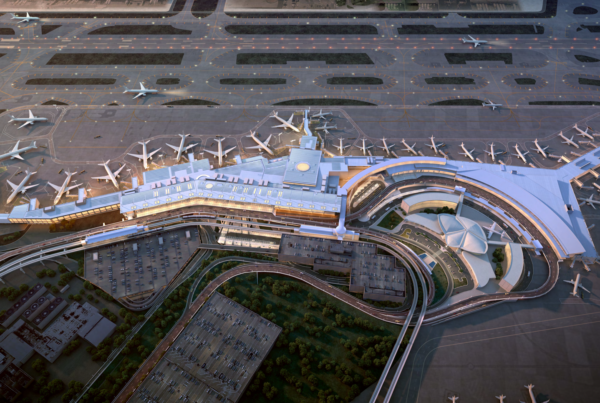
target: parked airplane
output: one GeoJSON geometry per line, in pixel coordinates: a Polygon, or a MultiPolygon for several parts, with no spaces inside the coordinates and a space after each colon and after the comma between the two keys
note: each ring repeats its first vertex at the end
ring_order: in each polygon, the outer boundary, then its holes
{"type": "Polygon", "coordinates": [[[485,151],[491,158],[494,163],[495,161],[495,156],[498,155],[505,153],[502,151],[495,152],[494,149],[494,145],[493,141],[490,145],[490,151],[485,150],[485,151]]]}
{"type": "Polygon", "coordinates": [[[141,144],[143,148],[142,149],[142,154],[134,154],[128,153],[128,155],[132,156],[139,159],[139,161],[143,161],[143,165],[145,169],[148,169],[148,160],[152,160],[152,156],[158,152],[161,148],[158,149],[149,153],[148,154],[146,144],[150,142],[150,140],[143,142],[138,142],[138,144],[141,144]]]}
{"type": "Polygon", "coordinates": [[[436,154],[438,154],[439,151],[438,148],[442,147],[446,144],[442,143],[435,143],[434,138],[432,135],[430,139],[430,144],[425,143],[426,145],[432,149],[435,153],[436,154]]]}
{"type": "Polygon", "coordinates": [[[463,43],[464,44],[468,43],[473,44],[474,49],[475,48],[480,45],[489,43],[485,40],[478,40],[469,35],[467,36],[471,39],[461,38],[461,39],[463,43]]]}
{"type": "Polygon", "coordinates": [[[362,139],[362,146],[358,148],[363,152],[363,155],[366,155],[368,151],[370,155],[370,152],[368,150],[373,147],[373,145],[367,146],[366,145],[366,139],[362,139]]]}
{"type": "Polygon", "coordinates": [[[404,139],[401,140],[401,141],[406,148],[404,149],[403,150],[403,151],[407,151],[415,155],[419,155],[418,154],[414,149],[414,148],[416,145],[416,143],[413,144],[413,146],[408,145],[404,139]]]}
{"type": "Polygon", "coordinates": [[[596,209],[595,205],[600,205],[600,200],[593,200],[593,198],[594,194],[592,193],[587,199],[585,198],[578,198],[581,202],[579,205],[581,206],[586,203],[594,209],[596,209]]]}
{"type": "Polygon", "coordinates": [[[516,145],[514,146],[517,153],[518,154],[511,154],[521,159],[524,163],[527,163],[527,161],[525,157],[529,152],[529,151],[524,152],[524,153],[519,149],[519,145],[518,144],[514,144],[516,145]]]}
{"type": "Polygon", "coordinates": [[[37,149],[35,140],[30,146],[29,146],[19,149],[20,140],[19,140],[11,151],[7,153],[0,155],[0,160],[10,157],[12,159],[18,159],[23,160],[23,158],[19,155],[22,153],[32,149],[37,149]]]}
{"type": "Polygon", "coordinates": [[[578,273],[575,280],[562,280],[565,282],[573,285],[573,290],[570,294],[574,296],[578,296],[578,289],[581,289],[589,293],[591,292],[588,290],[580,284],[580,274],[578,273]]]}
{"type": "Polygon", "coordinates": [[[192,148],[198,144],[196,143],[186,146],[185,145],[185,140],[189,135],[190,134],[183,135],[185,134],[178,134],[181,138],[180,145],[178,146],[174,146],[167,143],[166,145],[174,150],[176,154],[176,161],[179,162],[184,152],[192,148]]]}
{"type": "Polygon", "coordinates": [[[323,113],[321,108],[319,113],[316,114],[311,116],[311,119],[314,120],[315,118],[318,119],[325,118],[325,116],[330,115],[332,115],[332,112],[327,112],[323,113]]]}
{"type": "Polygon", "coordinates": [[[66,194],[68,195],[69,191],[82,185],[83,184],[77,184],[72,186],[68,186],[70,182],[72,176],[76,174],[76,172],[72,173],[68,171],[66,171],[66,176],[65,180],[61,186],[57,186],[49,182],[48,183],[50,186],[56,190],[57,194],[54,200],[54,205],[58,204],[58,203],[63,195],[66,194]]]}
{"type": "Polygon", "coordinates": [[[345,149],[346,149],[352,146],[350,145],[343,146],[343,138],[340,138],[339,141],[340,142],[339,146],[334,144],[333,146],[339,150],[340,156],[343,155],[345,149]]]}
{"type": "Polygon", "coordinates": [[[38,186],[37,184],[33,185],[27,186],[26,185],[32,175],[38,172],[29,172],[27,169],[25,178],[21,181],[19,185],[15,185],[8,179],[7,182],[13,190],[9,196],[7,200],[7,204],[11,203],[19,193],[24,194],[27,190],[32,188],[38,186]]]}
{"type": "Polygon", "coordinates": [[[104,167],[107,173],[107,175],[99,177],[92,177],[92,179],[102,180],[106,180],[106,182],[111,181],[116,188],[119,189],[119,185],[116,179],[117,177],[118,179],[120,175],[119,175],[122,170],[125,166],[126,165],[122,165],[118,170],[114,172],[110,169],[108,165],[110,161],[109,159],[106,163],[97,164],[104,167]]]}
{"type": "Polygon", "coordinates": [[[39,17],[31,17],[27,11],[26,16],[27,17],[19,17],[14,14],[11,13],[12,18],[10,19],[15,19],[19,20],[18,23],[25,22],[27,23],[31,21],[39,21],[39,17]]]}
{"type": "Polygon", "coordinates": [[[466,156],[469,158],[473,161],[475,161],[475,159],[472,154],[475,150],[476,149],[474,149],[470,151],[465,148],[464,143],[460,143],[462,144],[460,145],[464,152],[465,153],[460,153],[458,154],[466,156]]]}
{"type": "Polygon", "coordinates": [[[579,128],[577,124],[575,124],[574,127],[579,133],[577,135],[586,137],[590,139],[591,140],[595,140],[595,138],[593,134],[588,133],[589,128],[585,128],[587,129],[584,131],[579,128]]]}
{"type": "Polygon", "coordinates": [[[238,146],[234,146],[224,151],[223,152],[222,145],[222,141],[226,140],[223,138],[216,138],[215,141],[217,141],[218,145],[218,149],[216,152],[208,150],[205,147],[204,151],[217,157],[219,162],[219,166],[222,166],[223,161],[223,157],[227,157],[228,153],[235,149],[238,146]]]}
{"type": "Polygon", "coordinates": [[[17,128],[20,129],[28,125],[32,125],[37,122],[42,122],[47,121],[47,118],[34,116],[30,109],[29,111],[29,117],[25,118],[15,118],[15,117],[11,115],[11,120],[10,118],[9,123],[14,121],[15,122],[25,122],[24,124],[17,128]]]}
{"type": "Polygon", "coordinates": [[[456,401],[460,398],[456,396],[451,396],[453,397],[449,397],[447,398],[453,402],[451,403],[456,403],[456,401]]]}
{"type": "Polygon", "coordinates": [[[500,403],[504,403],[504,399],[507,397],[503,395],[499,395],[501,396],[496,396],[497,399],[499,399],[500,403]]]}
{"type": "MultiPolygon", "coordinates": [[[[528,390],[529,392],[530,398],[532,401],[532,403],[537,403],[534,394],[533,396],[533,391],[534,385],[530,384],[525,386],[528,390]]],[[[548,403],[551,401],[549,400],[546,401],[542,403],[548,403]]],[[[520,402],[523,403],[525,402],[520,402]]]]}
{"type": "Polygon", "coordinates": [[[506,232],[495,222],[493,222],[491,226],[484,226],[483,228],[487,230],[488,230],[488,239],[491,239],[492,234],[499,234],[501,238],[505,236],[506,232]]]}
{"type": "Polygon", "coordinates": [[[268,147],[269,142],[272,136],[273,135],[269,135],[269,136],[265,142],[263,142],[256,137],[255,134],[256,132],[251,131],[251,135],[245,137],[247,137],[251,138],[259,145],[250,147],[244,147],[247,149],[261,149],[265,151],[271,155],[274,155],[273,151],[268,147]]]}
{"type": "Polygon", "coordinates": [[[386,140],[388,139],[384,138],[382,139],[383,145],[384,146],[377,146],[377,147],[385,150],[388,156],[390,155],[391,151],[391,150],[394,146],[394,144],[388,146],[386,140]]]}
{"type": "Polygon", "coordinates": [[[275,113],[269,117],[276,118],[279,122],[283,123],[280,125],[274,126],[271,128],[276,128],[291,129],[296,132],[300,132],[300,131],[297,127],[292,124],[294,116],[294,112],[287,121],[278,116],[278,112],[273,112],[275,113]]]}
{"type": "Polygon", "coordinates": [[[560,137],[564,140],[563,144],[571,145],[577,148],[579,148],[579,145],[573,141],[574,136],[571,137],[571,139],[569,139],[563,135],[563,134],[562,130],[559,134],[559,138],[560,137]]]}
{"type": "Polygon", "coordinates": [[[125,90],[123,93],[131,92],[132,93],[137,93],[137,94],[133,99],[144,96],[154,93],[158,93],[158,89],[149,89],[145,88],[143,84],[140,81],[140,89],[129,89],[125,87],[124,86],[125,90]]]}
{"type": "Polygon", "coordinates": [[[325,124],[323,126],[317,127],[314,129],[318,131],[323,131],[327,134],[330,134],[328,130],[335,129],[337,130],[337,125],[331,126],[327,126],[327,122],[325,122],[325,124]]]}
{"type": "Polygon", "coordinates": [[[486,102],[482,103],[482,106],[485,107],[491,107],[493,111],[494,110],[498,107],[500,107],[503,105],[501,104],[495,104],[490,100],[488,99],[486,102]]]}
{"type": "Polygon", "coordinates": [[[540,146],[537,139],[535,139],[534,144],[536,147],[535,149],[531,149],[541,154],[544,158],[547,158],[546,148],[547,149],[549,148],[549,146],[543,147],[540,146]]]}

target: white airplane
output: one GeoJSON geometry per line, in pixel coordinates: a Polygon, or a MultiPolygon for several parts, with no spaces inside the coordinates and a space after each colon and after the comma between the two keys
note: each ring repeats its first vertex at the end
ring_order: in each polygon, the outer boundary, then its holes
{"type": "Polygon", "coordinates": [[[413,146],[411,146],[408,144],[406,142],[403,138],[401,141],[406,148],[404,149],[403,150],[403,151],[407,151],[413,154],[414,155],[418,155],[418,154],[414,149],[414,148],[416,145],[416,143],[413,144],[413,146]]]}
{"type": "Polygon", "coordinates": [[[560,137],[564,140],[563,144],[571,145],[577,148],[579,148],[579,145],[573,141],[574,136],[571,137],[571,139],[569,139],[563,135],[563,134],[562,130],[559,134],[559,138],[560,137]]]}
{"type": "Polygon", "coordinates": [[[110,160],[109,160],[104,163],[99,164],[97,165],[102,166],[106,169],[107,175],[99,177],[92,177],[92,179],[102,180],[106,180],[106,182],[111,181],[116,188],[119,189],[119,185],[116,179],[117,177],[118,179],[120,175],[119,175],[125,166],[126,165],[122,165],[118,170],[114,172],[109,168],[108,164],[109,164],[110,160]]]}
{"type": "Polygon", "coordinates": [[[137,93],[137,94],[133,99],[144,96],[154,93],[158,93],[158,89],[149,89],[145,88],[143,84],[140,81],[140,89],[129,89],[125,87],[124,86],[125,90],[123,93],[131,92],[132,93],[137,93]]]}
{"type": "Polygon", "coordinates": [[[269,142],[272,136],[272,134],[270,135],[264,143],[255,136],[256,132],[251,131],[251,135],[245,137],[248,137],[252,138],[258,145],[250,147],[244,147],[247,149],[262,149],[271,155],[274,155],[273,151],[268,147],[269,142]]]}
{"type": "Polygon", "coordinates": [[[470,151],[465,148],[464,143],[460,143],[462,144],[460,145],[464,152],[465,153],[460,153],[458,154],[466,156],[469,158],[473,161],[475,161],[475,159],[472,154],[475,150],[476,149],[473,149],[470,151]]]}
{"type": "Polygon", "coordinates": [[[490,145],[490,151],[484,150],[491,158],[494,163],[495,161],[495,156],[498,155],[505,153],[502,151],[495,152],[494,149],[494,145],[493,141],[490,145]]]}
{"type": "Polygon", "coordinates": [[[529,152],[530,151],[527,151],[523,153],[519,148],[518,144],[514,144],[516,145],[514,146],[517,153],[518,154],[511,154],[521,159],[524,163],[527,163],[527,161],[525,157],[529,152]]]}
{"type": "Polygon", "coordinates": [[[63,182],[62,186],[57,186],[49,182],[48,183],[50,186],[56,190],[57,194],[54,200],[54,205],[58,204],[58,203],[63,195],[66,194],[68,195],[70,191],[71,190],[78,187],[82,185],[83,184],[77,184],[72,186],[68,186],[70,182],[72,176],[76,174],[77,173],[72,173],[68,171],[66,171],[66,173],[67,177],[66,177],[64,182],[63,182]]]}
{"type": "Polygon", "coordinates": [[[578,290],[579,288],[589,293],[591,292],[588,290],[580,284],[580,274],[578,273],[575,280],[562,280],[565,282],[573,285],[573,290],[570,294],[574,296],[578,296],[578,290]]]}
{"type": "Polygon", "coordinates": [[[456,403],[456,401],[460,398],[456,396],[451,396],[453,397],[449,397],[447,398],[453,402],[451,403],[456,403]]]}
{"type": "Polygon", "coordinates": [[[183,135],[185,134],[178,134],[181,138],[180,145],[178,146],[174,146],[167,143],[166,145],[174,150],[176,154],[176,161],[179,162],[184,152],[197,145],[197,143],[186,146],[185,145],[185,138],[189,136],[189,134],[183,135]]]}
{"type": "Polygon", "coordinates": [[[442,147],[446,144],[442,143],[435,143],[434,138],[432,135],[430,139],[430,144],[424,143],[429,147],[430,147],[437,155],[439,151],[438,148],[442,147]]]}
{"type": "Polygon", "coordinates": [[[388,156],[390,155],[391,151],[391,149],[395,146],[394,144],[390,145],[387,145],[386,138],[382,138],[383,146],[377,146],[377,147],[385,150],[388,156]]]}
{"type": "MultiPolygon", "coordinates": [[[[363,152],[363,155],[366,155],[369,149],[373,147],[373,145],[367,146],[366,145],[366,139],[362,139],[362,146],[358,148],[363,152]]],[[[370,152],[369,153],[370,155],[370,152]]]]}
{"type": "Polygon", "coordinates": [[[318,131],[323,131],[327,134],[330,134],[328,130],[335,129],[337,130],[337,125],[331,126],[327,126],[327,122],[325,122],[325,123],[323,126],[317,127],[314,129],[318,131]]]}
{"type": "Polygon", "coordinates": [[[468,43],[473,44],[474,49],[475,48],[480,45],[489,43],[485,40],[478,40],[469,35],[467,36],[471,39],[461,38],[461,39],[463,43],[464,44],[468,43]]]}
{"type": "Polygon", "coordinates": [[[15,19],[19,20],[18,23],[25,22],[35,21],[39,21],[39,17],[31,17],[27,11],[26,16],[27,17],[19,17],[14,14],[11,13],[12,18],[10,19],[15,19]]]}
{"type": "Polygon", "coordinates": [[[218,138],[220,139],[213,139],[218,142],[218,151],[214,152],[206,149],[205,147],[204,152],[208,152],[208,153],[213,155],[218,158],[219,162],[219,166],[222,166],[223,159],[224,155],[226,157],[228,156],[226,155],[238,146],[235,146],[224,151],[223,152],[222,146],[222,142],[226,139],[222,138],[218,138]]]}
{"type": "Polygon", "coordinates": [[[492,101],[488,99],[486,102],[482,103],[482,106],[485,107],[491,107],[493,111],[494,110],[498,107],[500,107],[503,105],[501,104],[496,104],[492,102],[492,101]]]}
{"type": "Polygon", "coordinates": [[[23,160],[23,158],[19,155],[22,153],[32,149],[37,149],[35,140],[30,146],[29,146],[19,149],[20,140],[19,140],[11,151],[7,153],[0,155],[0,160],[10,157],[12,159],[18,159],[23,160]]]}
{"type": "Polygon", "coordinates": [[[333,146],[339,150],[340,154],[340,156],[343,155],[345,149],[346,149],[352,146],[350,145],[343,146],[343,138],[340,138],[339,141],[340,142],[339,146],[334,144],[333,146]]]}
{"type": "Polygon", "coordinates": [[[505,236],[506,232],[495,222],[493,222],[491,226],[484,226],[483,228],[489,231],[488,234],[488,239],[491,239],[492,234],[499,234],[501,238],[505,236]]]}
{"type": "Polygon", "coordinates": [[[33,185],[27,186],[26,185],[31,176],[37,172],[30,172],[26,169],[26,175],[19,185],[15,185],[8,179],[7,182],[13,190],[9,196],[6,203],[8,204],[12,202],[19,193],[24,194],[27,190],[32,188],[38,186],[37,184],[33,185]]]}
{"type": "Polygon", "coordinates": [[[544,158],[547,158],[546,148],[547,149],[549,148],[549,146],[543,147],[540,146],[537,139],[535,139],[534,144],[536,147],[535,149],[531,149],[541,154],[544,158]]]}
{"type": "Polygon", "coordinates": [[[496,396],[497,399],[499,399],[500,403],[504,403],[504,399],[507,397],[503,395],[499,395],[501,396],[496,396]]]}
{"type": "Polygon", "coordinates": [[[15,122],[25,122],[24,124],[17,128],[20,129],[28,125],[32,125],[37,122],[42,122],[47,121],[47,118],[34,116],[30,109],[29,111],[29,117],[25,118],[15,118],[15,117],[11,115],[11,120],[10,118],[9,123],[14,121],[15,122]]]}
{"type": "Polygon", "coordinates": [[[148,154],[146,144],[150,142],[150,140],[147,141],[143,142],[138,142],[138,144],[141,144],[143,148],[142,149],[142,154],[133,154],[129,153],[127,154],[131,156],[139,159],[139,161],[143,161],[143,165],[145,169],[148,169],[148,160],[152,160],[152,156],[158,152],[161,148],[158,149],[149,153],[148,154]]]}
{"type": "MultiPolygon", "coordinates": [[[[529,392],[530,398],[532,401],[532,403],[537,403],[534,394],[533,396],[533,391],[534,385],[530,384],[525,386],[528,390],[529,392]]],[[[551,401],[549,400],[546,401],[542,403],[548,403],[551,401]]],[[[523,403],[525,402],[520,402],[523,403]]]]}
{"type": "Polygon", "coordinates": [[[590,198],[577,198],[582,202],[578,205],[582,206],[583,204],[587,204],[593,208],[594,209],[596,209],[595,205],[600,205],[600,201],[598,200],[593,200],[594,193],[593,195],[593,193],[588,197],[590,198]]]}
{"type": "Polygon", "coordinates": [[[311,116],[311,120],[317,119],[321,119],[321,118],[325,119],[325,116],[330,115],[332,115],[332,112],[327,112],[323,113],[321,108],[319,113],[316,114],[311,116]]]}
{"type": "Polygon", "coordinates": [[[588,133],[589,128],[585,128],[587,129],[584,131],[579,128],[577,124],[575,124],[574,127],[579,133],[577,133],[577,135],[586,137],[590,139],[591,140],[595,140],[595,138],[593,134],[588,133]]]}
{"type": "Polygon", "coordinates": [[[283,124],[275,126],[271,128],[276,128],[291,129],[296,132],[300,132],[300,130],[295,126],[293,124],[294,112],[287,121],[278,116],[278,112],[274,112],[274,114],[270,116],[273,118],[277,118],[276,119],[283,124]]]}

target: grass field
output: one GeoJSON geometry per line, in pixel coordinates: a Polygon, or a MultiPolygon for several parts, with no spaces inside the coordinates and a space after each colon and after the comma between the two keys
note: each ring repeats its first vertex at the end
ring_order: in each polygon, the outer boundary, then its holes
{"type": "Polygon", "coordinates": [[[463,28],[437,27],[433,25],[404,25],[403,23],[402,27],[397,29],[400,35],[482,35],[486,34],[491,35],[500,35],[504,34],[511,35],[531,35],[544,33],[544,27],[540,26],[535,27],[531,25],[473,25],[463,28]]]}
{"type": "Polygon", "coordinates": [[[241,401],[254,403],[279,402],[305,403],[324,401],[338,402],[351,400],[378,378],[400,330],[399,326],[378,321],[299,281],[276,275],[260,275],[258,286],[255,274],[241,276],[225,285],[219,291],[274,322],[284,329],[241,401]],[[273,398],[268,400],[264,392],[266,382],[277,390],[273,398]]]}
{"type": "Polygon", "coordinates": [[[40,104],[43,105],[51,105],[62,106],[67,105],[69,104],[59,101],[54,100],[50,100],[40,104]]]}
{"type": "Polygon", "coordinates": [[[536,84],[536,80],[532,78],[515,78],[515,82],[520,85],[534,85],[536,84]]]}
{"type": "Polygon", "coordinates": [[[376,225],[378,226],[386,229],[391,230],[393,229],[403,221],[402,217],[397,213],[395,211],[391,211],[376,225]]]}
{"type": "Polygon", "coordinates": [[[116,25],[112,26],[108,26],[97,29],[88,33],[88,35],[189,35],[193,32],[189,30],[178,29],[170,25],[116,25]]]}
{"type": "Polygon", "coordinates": [[[229,33],[235,35],[378,35],[377,28],[371,25],[230,25],[224,29],[229,33]]]}
{"type": "Polygon", "coordinates": [[[327,79],[327,84],[332,85],[381,85],[385,82],[379,78],[373,77],[348,77],[342,76],[344,77],[331,77],[327,79]]]}
{"type": "Polygon", "coordinates": [[[460,98],[462,99],[451,99],[437,102],[429,104],[431,106],[467,106],[481,106],[483,102],[483,101],[476,99],[464,98],[460,98]]]}
{"type": "Polygon", "coordinates": [[[47,85],[51,86],[56,85],[67,85],[65,86],[74,85],[110,85],[115,83],[117,79],[111,78],[37,78],[33,79],[26,80],[26,85],[47,85]]]}
{"type": "Polygon", "coordinates": [[[596,59],[596,58],[584,55],[576,55],[574,56],[579,62],[586,63],[595,63],[600,61],[600,59],[596,59]]]}
{"type": "Polygon", "coordinates": [[[45,35],[62,26],[60,25],[48,25],[44,24],[43,26],[42,24],[41,31],[42,35],[45,35]]]}
{"type": "Polygon", "coordinates": [[[285,101],[273,104],[275,105],[284,106],[376,106],[376,104],[364,101],[349,99],[327,98],[311,98],[309,99],[301,99],[285,101]]]}
{"type": "Polygon", "coordinates": [[[183,100],[178,100],[165,103],[162,105],[173,106],[183,106],[187,105],[206,106],[212,106],[219,105],[219,104],[214,102],[205,100],[197,99],[181,99],[183,100]]]}
{"type": "Polygon", "coordinates": [[[453,284],[455,289],[462,286],[466,286],[468,283],[467,279],[465,278],[461,278],[463,279],[459,280],[455,278],[453,278],[453,284]]]}
{"type": "Polygon", "coordinates": [[[160,78],[156,80],[156,84],[159,85],[176,85],[180,83],[180,79],[178,78],[160,78]]]}
{"type": "Polygon", "coordinates": [[[471,78],[461,77],[428,77],[430,78],[425,78],[425,82],[430,85],[471,85],[475,84],[475,80],[471,78]]]}
{"type": "Polygon", "coordinates": [[[14,29],[10,28],[2,27],[4,28],[0,28],[0,35],[14,35],[15,33],[14,29]]]}
{"type": "Polygon", "coordinates": [[[238,53],[236,63],[239,65],[284,65],[290,62],[296,62],[300,61],[311,62],[325,61],[327,65],[370,65],[374,63],[366,53],[238,53]]]}
{"type": "Polygon", "coordinates": [[[500,61],[506,64],[512,64],[512,53],[445,53],[445,56],[449,64],[466,64],[467,61],[473,62],[482,61],[500,61]]]}
{"type": "Polygon", "coordinates": [[[596,86],[600,86],[600,80],[591,79],[585,78],[579,78],[578,80],[579,84],[584,85],[596,86]]]}
{"type": "Polygon", "coordinates": [[[220,84],[225,85],[279,85],[286,84],[287,80],[283,78],[226,78],[220,80],[220,84]]]}
{"type": "Polygon", "coordinates": [[[445,273],[440,265],[437,263],[432,271],[432,277],[434,282],[435,288],[435,295],[432,304],[437,303],[445,294],[449,286],[449,281],[445,273]]]}
{"type": "Polygon", "coordinates": [[[600,105],[600,101],[532,101],[528,103],[530,104],[528,105],[548,105],[552,106],[553,105],[555,106],[564,105],[589,106],[596,105],[600,105]]]}
{"type": "Polygon", "coordinates": [[[56,53],[47,63],[47,65],[180,65],[183,59],[184,53],[56,53]]]}

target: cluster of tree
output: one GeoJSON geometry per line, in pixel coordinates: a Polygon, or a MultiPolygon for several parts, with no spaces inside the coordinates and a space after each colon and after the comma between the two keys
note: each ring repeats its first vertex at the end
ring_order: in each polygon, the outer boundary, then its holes
{"type": "Polygon", "coordinates": [[[74,219],[72,220],[61,220],[58,224],[54,223],[50,224],[49,228],[50,232],[60,231],[63,230],[68,231],[72,230],[75,224],[76,220],[74,219]]]}
{"type": "Polygon", "coordinates": [[[283,368],[280,371],[280,375],[287,383],[296,388],[296,390],[299,394],[302,393],[302,381],[298,379],[295,375],[291,374],[287,369],[283,368]]]}
{"type": "Polygon", "coordinates": [[[234,298],[236,293],[236,288],[232,286],[229,282],[225,282],[221,287],[220,293],[221,291],[223,294],[229,298],[234,298]]]}
{"type": "Polygon", "coordinates": [[[318,393],[318,403],[334,403],[345,402],[350,400],[343,399],[338,395],[334,393],[332,389],[327,389],[329,390],[320,390],[318,393]]]}
{"type": "Polygon", "coordinates": [[[60,291],[57,286],[52,285],[48,282],[47,281],[44,285],[45,287],[46,288],[51,290],[51,292],[56,294],[57,293],[60,291]]]}
{"type": "Polygon", "coordinates": [[[353,317],[349,315],[337,314],[335,316],[335,321],[337,325],[342,328],[347,327],[353,327],[355,326],[367,330],[373,331],[378,329],[372,322],[366,319],[361,319],[357,317],[353,317]]]}
{"type": "Polygon", "coordinates": [[[345,273],[333,270],[323,269],[321,269],[317,271],[319,274],[331,276],[342,277],[349,277],[350,275],[350,273],[345,273]]]}
{"type": "Polygon", "coordinates": [[[81,346],[82,343],[80,339],[78,338],[74,339],[76,340],[71,341],[63,351],[63,355],[64,354],[67,356],[71,355],[77,348],[81,346]]]}
{"type": "Polygon", "coordinates": [[[108,402],[112,401],[117,394],[127,382],[135,373],[139,365],[127,357],[125,357],[118,368],[106,377],[103,385],[98,388],[90,388],[86,394],[80,399],[81,402],[86,403],[108,402]]]}
{"type": "Polygon", "coordinates": [[[2,238],[2,241],[5,242],[10,242],[14,240],[18,237],[18,235],[12,234],[11,235],[7,235],[2,238]]]}
{"type": "Polygon", "coordinates": [[[263,283],[270,287],[271,287],[271,292],[276,296],[290,298],[292,291],[299,292],[303,289],[301,284],[297,282],[293,281],[286,281],[274,280],[270,277],[263,278],[263,283]]]}
{"type": "Polygon", "coordinates": [[[382,336],[377,335],[370,337],[360,337],[355,340],[357,341],[346,341],[343,345],[351,354],[357,357],[362,353],[358,361],[358,366],[362,368],[367,368],[373,366],[380,367],[385,365],[392,350],[396,340],[393,336],[382,336]]]}
{"type": "Polygon", "coordinates": [[[102,308],[101,310],[101,314],[108,318],[108,319],[114,323],[118,322],[117,321],[117,316],[113,313],[107,308],[102,308]]]}
{"type": "Polygon", "coordinates": [[[65,386],[64,382],[58,379],[50,380],[50,374],[46,367],[45,362],[40,359],[36,359],[32,364],[32,369],[41,375],[32,385],[32,391],[42,396],[37,402],[46,402],[51,396],[61,392],[64,390],[65,386]]]}
{"type": "Polygon", "coordinates": [[[67,273],[69,271],[66,267],[65,265],[61,264],[59,264],[58,269],[58,271],[62,274],[67,273]]]}
{"type": "Polygon", "coordinates": [[[74,272],[67,271],[66,273],[62,274],[61,273],[60,279],[58,282],[58,286],[63,287],[67,285],[76,275],[74,272]]]}
{"type": "Polygon", "coordinates": [[[78,394],[83,390],[84,385],[80,382],[72,380],[67,386],[68,390],[63,394],[61,399],[63,403],[68,403],[78,394]]]}
{"type": "Polygon", "coordinates": [[[25,292],[29,290],[29,285],[25,284],[21,284],[18,289],[13,287],[3,287],[0,291],[0,297],[6,298],[10,301],[14,301],[19,298],[20,295],[25,292]]]}
{"type": "Polygon", "coordinates": [[[114,298],[110,295],[98,288],[88,281],[84,281],[84,288],[90,291],[94,291],[95,294],[99,297],[109,302],[113,302],[114,298]]]}
{"type": "Polygon", "coordinates": [[[501,263],[505,260],[505,256],[501,247],[499,247],[494,250],[492,262],[496,264],[495,271],[496,279],[501,279],[503,274],[502,264],[501,263]]]}
{"type": "Polygon", "coordinates": [[[112,350],[113,346],[113,339],[110,337],[108,337],[97,346],[99,347],[89,346],[85,349],[92,357],[92,361],[106,361],[112,350]]]}
{"type": "Polygon", "coordinates": [[[55,277],[56,273],[57,272],[51,269],[44,269],[46,270],[42,270],[36,273],[36,276],[41,279],[47,276],[51,278],[55,277]]]}
{"type": "Polygon", "coordinates": [[[443,206],[445,207],[435,209],[435,210],[427,208],[423,210],[424,213],[429,214],[446,214],[455,215],[456,213],[454,209],[447,206],[443,206]]]}

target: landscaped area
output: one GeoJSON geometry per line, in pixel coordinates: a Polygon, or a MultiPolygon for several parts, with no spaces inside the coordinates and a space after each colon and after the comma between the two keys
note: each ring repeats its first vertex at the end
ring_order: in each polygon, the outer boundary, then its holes
{"type": "Polygon", "coordinates": [[[434,282],[435,288],[435,295],[433,299],[432,304],[434,304],[441,300],[444,296],[449,286],[449,282],[447,277],[440,264],[436,264],[432,271],[432,277],[434,282]]]}
{"type": "Polygon", "coordinates": [[[389,230],[393,230],[397,226],[404,220],[402,218],[396,211],[392,210],[376,225],[379,227],[384,228],[389,230]]]}

